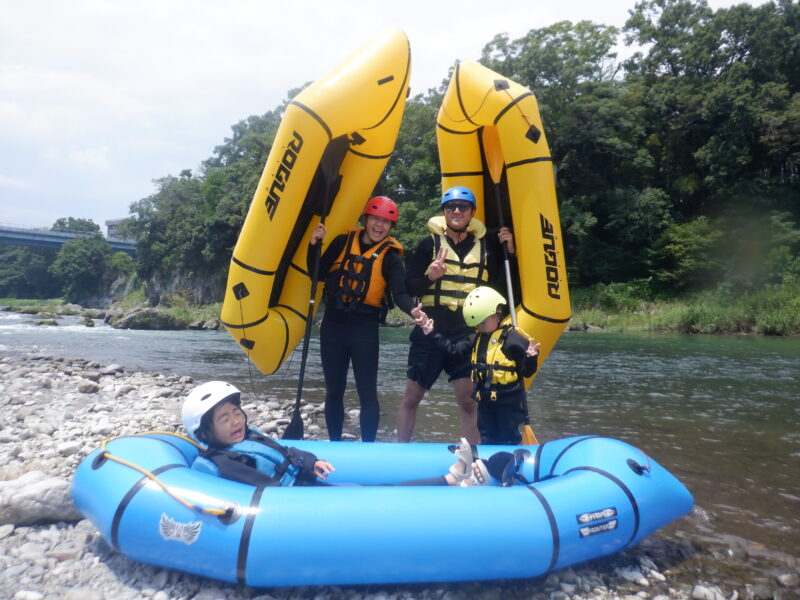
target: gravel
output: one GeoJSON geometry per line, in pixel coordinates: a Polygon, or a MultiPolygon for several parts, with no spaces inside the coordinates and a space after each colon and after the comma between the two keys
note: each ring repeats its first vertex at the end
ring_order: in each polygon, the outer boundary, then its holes
{"type": "MultiPolygon", "coordinates": [[[[145,598],[153,600],[268,600],[272,599],[319,600],[344,598],[356,600],[406,600],[517,599],[555,600],[646,599],[745,600],[800,598],[800,560],[739,538],[704,535],[701,523],[714,518],[698,506],[688,517],[621,553],[532,579],[444,584],[343,587],[305,587],[258,589],[224,583],[133,561],[110,548],[89,521],[81,518],[68,494],[71,477],[81,459],[108,438],[156,429],[181,432],[179,415],[181,400],[194,384],[190,377],[126,371],[123,366],[29,354],[0,354],[0,573],[0,598],[18,600],[120,600],[145,598]]],[[[267,432],[280,432],[288,422],[294,400],[269,397],[266,402],[244,402],[252,422],[267,432]]],[[[303,406],[306,436],[311,439],[324,437],[324,421],[320,406],[303,406]]]]}

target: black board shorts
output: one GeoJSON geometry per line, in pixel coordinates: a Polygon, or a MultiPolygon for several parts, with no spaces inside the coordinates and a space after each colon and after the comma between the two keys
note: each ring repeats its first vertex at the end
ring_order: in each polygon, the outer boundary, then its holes
{"type": "MultiPolygon", "coordinates": [[[[409,338],[411,343],[408,356],[407,376],[409,380],[414,381],[427,390],[431,389],[443,370],[448,374],[448,382],[458,379],[470,377],[471,368],[469,356],[458,356],[447,352],[435,339],[432,335],[426,336],[419,327],[414,327],[409,338]]],[[[465,331],[449,338],[453,341],[457,341],[470,335],[470,330],[465,331]]]]}

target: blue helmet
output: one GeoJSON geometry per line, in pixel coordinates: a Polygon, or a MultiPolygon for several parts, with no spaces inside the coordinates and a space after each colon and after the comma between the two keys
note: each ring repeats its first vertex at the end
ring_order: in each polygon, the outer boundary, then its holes
{"type": "Polygon", "coordinates": [[[456,186],[448,189],[443,195],[440,205],[443,205],[450,201],[462,200],[467,201],[471,204],[473,208],[476,208],[476,200],[474,195],[470,189],[462,186],[456,186]]]}

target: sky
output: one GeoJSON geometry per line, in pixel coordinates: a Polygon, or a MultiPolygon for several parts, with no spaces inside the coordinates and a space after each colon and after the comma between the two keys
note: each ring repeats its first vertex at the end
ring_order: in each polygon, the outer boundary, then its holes
{"type": "MultiPolygon", "coordinates": [[[[105,220],[128,217],[130,204],[156,192],[154,180],[189,169],[197,173],[202,162],[231,134],[231,126],[251,115],[261,115],[279,106],[289,90],[324,75],[375,35],[398,26],[408,35],[412,54],[411,96],[439,86],[456,60],[477,60],[484,45],[500,32],[515,40],[530,31],[564,20],[589,20],[599,24],[622,26],[636,0],[565,0],[557,3],[534,0],[477,1],[411,0],[390,3],[359,0],[299,0],[279,3],[269,0],[101,0],[0,0],[0,169],[0,224],[27,227],[49,227],[60,217],[91,219],[105,232],[105,220]]],[[[708,5],[715,9],[736,3],[728,0],[710,0],[708,5]]]]}

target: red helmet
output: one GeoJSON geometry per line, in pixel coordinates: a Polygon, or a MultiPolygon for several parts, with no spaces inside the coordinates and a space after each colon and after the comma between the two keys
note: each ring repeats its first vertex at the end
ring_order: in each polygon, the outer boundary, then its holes
{"type": "Polygon", "coordinates": [[[396,224],[398,217],[398,208],[394,201],[385,196],[377,196],[370,199],[364,208],[363,215],[374,215],[388,220],[396,224]]]}

